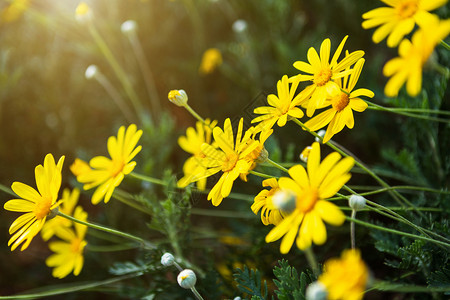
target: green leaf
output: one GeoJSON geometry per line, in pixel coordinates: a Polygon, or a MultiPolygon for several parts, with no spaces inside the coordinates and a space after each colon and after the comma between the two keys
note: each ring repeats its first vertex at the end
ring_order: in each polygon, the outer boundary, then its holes
{"type": "Polygon", "coordinates": [[[246,265],[244,265],[244,271],[238,268],[233,276],[237,284],[238,289],[242,292],[252,296],[251,300],[252,299],[259,299],[263,300],[268,299],[268,290],[266,281],[264,281],[264,286],[262,286],[261,282],[261,275],[259,270],[248,269],[246,265]]]}

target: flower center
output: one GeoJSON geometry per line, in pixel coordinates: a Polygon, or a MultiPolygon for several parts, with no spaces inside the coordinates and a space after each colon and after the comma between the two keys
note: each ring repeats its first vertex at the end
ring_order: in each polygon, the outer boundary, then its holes
{"type": "Polygon", "coordinates": [[[411,1],[406,1],[400,4],[396,7],[397,13],[400,17],[401,19],[405,19],[409,18],[414,15],[417,11],[418,10],[418,6],[417,1],[413,1],[415,0],[411,1]]]}
{"type": "Polygon", "coordinates": [[[328,81],[330,81],[332,75],[332,71],[328,68],[326,68],[321,70],[316,74],[315,75],[313,81],[316,85],[321,86],[325,85],[328,81]]]}
{"type": "Polygon", "coordinates": [[[39,220],[43,218],[48,215],[51,211],[51,198],[49,197],[43,197],[36,205],[34,211],[34,213],[37,219],[39,220]]]}
{"type": "Polygon", "coordinates": [[[227,155],[227,156],[222,166],[222,171],[224,172],[228,172],[232,170],[235,166],[238,160],[238,155],[235,153],[234,153],[227,155]]]}
{"type": "Polygon", "coordinates": [[[349,97],[346,93],[341,92],[340,95],[337,96],[332,99],[332,106],[335,110],[339,112],[345,108],[349,103],[350,102],[349,97]]]}
{"type": "Polygon", "coordinates": [[[74,253],[82,253],[85,246],[86,246],[86,242],[83,242],[83,240],[79,238],[76,238],[71,241],[71,252],[74,253]]]}
{"type": "Polygon", "coordinates": [[[305,191],[303,194],[298,197],[297,196],[296,206],[301,212],[306,213],[313,209],[316,203],[319,199],[318,191],[314,188],[310,188],[310,189],[305,191]]]}
{"type": "Polygon", "coordinates": [[[111,172],[111,177],[115,177],[121,172],[122,172],[125,165],[123,161],[113,161],[113,165],[110,172],[111,172]]]}

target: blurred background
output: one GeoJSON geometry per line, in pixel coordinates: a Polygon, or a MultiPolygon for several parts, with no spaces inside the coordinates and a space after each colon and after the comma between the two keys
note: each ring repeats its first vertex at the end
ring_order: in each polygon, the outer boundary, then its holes
{"type": "MultiPolygon", "coordinates": [[[[173,89],[184,89],[189,97],[189,103],[202,117],[218,120],[220,126],[227,117],[236,120],[244,115],[248,124],[254,107],[264,105],[268,94],[276,93],[276,83],[283,75],[294,76],[298,71],[291,65],[298,60],[305,61],[308,47],[319,48],[324,38],[330,38],[333,52],[344,36],[349,35],[345,48],[351,51],[361,49],[365,51],[366,63],[357,86],[371,89],[376,95],[373,101],[380,105],[448,109],[445,78],[425,75],[424,92],[415,100],[403,95],[395,100],[384,98],[383,91],[386,81],[381,72],[383,64],[397,54],[397,49],[389,49],[384,43],[374,44],[371,39],[372,31],[362,30],[362,13],[384,4],[376,1],[326,0],[260,0],[254,1],[224,0],[97,0],[85,1],[92,9],[92,25],[123,72],[141,106],[140,115],[136,114],[123,80],[117,73],[85,22],[74,19],[78,0],[0,0],[0,184],[9,187],[14,180],[34,186],[34,170],[48,152],[57,157],[66,156],[63,172],[63,187],[77,186],[74,177],[69,171],[69,166],[76,157],[88,160],[96,155],[107,155],[106,142],[108,137],[116,134],[119,127],[133,122],[145,131],[140,143],[144,148],[137,158],[139,173],[161,178],[170,170],[179,179],[182,175],[182,165],[188,155],[177,146],[177,138],[196,121],[188,112],[166,101],[168,92],[173,89]],[[212,60],[212,66],[201,68],[204,52],[212,48],[220,57],[212,60]],[[128,20],[135,20],[137,27],[134,35],[121,32],[121,24],[128,20]],[[85,70],[92,64],[97,65],[97,77],[86,79],[85,70]],[[128,115],[117,103],[120,98],[129,111],[128,115]]],[[[334,138],[366,163],[391,176],[390,183],[418,183],[437,188],[448,185],[448,127],[434,123],[420,122],[381,112],[368,111],[356,114],[354,130],[345,129],[334,138]],[[421,138],[421,132],[427,132],[436,140],[435,147],[440,156],[434,161],[433,154],[423,150],[429,148],[429,138],[421,138]],[[436,173],[436,163],[441,171],[436,173]]],[[[270,228],[263,228],[258,217],[236,220],[220,219],[191,214],[193,226],[215,229],[220,237],[237,236],[240,240],[234,244],[223,239],[201,245],[190,240],[190,258],[201,257],[205,251],[215,260],[205,265],[225,283],[224,295],[234,296],[230,275],[234,262],[257,266],[266,265],[264,276],[271,277],[270,270],[280,256],[277,243],[270,245],[264,244],[264,237],[270,228]]],[[[54,279],[43,261],[50,254],[46,244],[37,236],[27,251],[11,253],[7,246],[9,226],[18,214],[2,211],[0,222],[0,295],[7,295],[58,283],[109,278],[108,267],[112,262],[132,257],[136,254],[128,251],[103,255],[87,252],[85,268],[79,278],[69,276],[63,280],[54,279]]],[[[133,211],[114,200],[106,205],[91,206],[87,192],[80,199],[91,220],[143,236],[148,235],[144,224],[133,211]]],[[[281,129],[277,128],[267,145],[272,160],[284,162],[299,161],[298,156],[314,139],[299,130],[295,124],[289,124],[281,129]]],[[[370,264],[379,266],[375,274],[381,278],[389,272],[383,264],[383,255],[372,255],[369,250],[363,256],[370,264]]],[[[330,239],[329,243],[318,251],[322,257],[334,256],[342,247],[337,239],[330,239]]],[[[254,187],[237,183],[233,191],[255,195],[260,189],[260,179],[250,179],[254,187]]],[[[249,211],[251,203],[225,199],[220,208],[249,211]]],[[[126,289],[120,294],[99,290],[85,295],[94,299],[127,296],[126,289]]],[[[139,182],[126,179],[123,188],[131,193],[143,189],[139,182]]],[[[192,197],[194,207],[212,208],[204,195],[192,197]]],[[[438,48],[436,53],[442,65],[448,66],[450,55],[438,48]]],[[[181,293],[170,275],[166,275],[165,288],[181,293]]],[[[301,267],[305,262],[291,251],[290,262],[301,267]]],[[[374,184],[370,180],[356,177],[352,184],[374,184]]],[[[344,229],[331,229],[329,235],[348,235],[344,229]]],[[[360,245],[373,250],[373,241],[370,237],[360,245]]],[[[12,197],[2,191],[0,198],[2,204],[12,197]]],[[[437,11],[443,17],[448,17],[448,6],[437,11]]],[[[66,299],[77,299],[79,293],[66,299]]]]}

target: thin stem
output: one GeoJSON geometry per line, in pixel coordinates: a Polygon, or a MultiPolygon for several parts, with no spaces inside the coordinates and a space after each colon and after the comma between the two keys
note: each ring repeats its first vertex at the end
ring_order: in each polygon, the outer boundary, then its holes
{"type": "Polygon", "coordinates": [[[195,286],[191,288],[191,290],[195,296],[198,300],[204,300],[203,298],[196,289],[195,286]]]}
{"type": "Polygon", "coordinates": [[[4,185],[0,184],[0,190],[14,197],[17,197],[17,195],[12,191],[13,190],[4,185]]]}
{"type": "Polygon", "coordinates": [[[141,44],[135,32],[130,32],[130,34],[128,35],[131,46],[138,62],[139,67],[142,73],[148,94],[152,105],[153,111],[153,117],[157,120],[161,110],[160,100],[157,91],[153,74],[150,69],[148,61],[145,55],[141,44]]]}
{"type": "Polygon", "coordinates": [[[96,72],[100,73],[96,75],[95,78],[99,83],[106,91],[116,104],[119,108],[128,122],[132,122],[133,118],[134,120],[133,114],[129,108],[123,100],[120,94],[117,90],[105,76],[98,71],[96,72]]]}
{"type": "Polygon", "coordinates": [[[191,210],[191,214],[198,215],[208,216],[213,217],[234,218],[239,218],[250,219],[255,217],[255,215],[247,213],[225,210],[221,210],[213,209],[215,210],[208,209],[192,208],[191,210]]]}
{"type": "Polygon", "coordinates": [[[121,191],[117,190],[115,190],[112,197],[127,205],[137,210],[149,215],[152,215],[151,211],[145,207],[141,205],[140,205],[134,201],[132,201],[128,199],[122,194],[126,194],[121,191]]]}
{"type": "Polygon", "coordinates": [[[138,174],[134,172],[132,172],[129,174],[130,176],[143,181],[160,185],[166,186],[168,184],[162,180],[155,178],[150,177],[145,175],[138,174]]]}
{"type": "Polygon", "coordinates": [[[249,170],[249,173],[259,177],[266,178],[274,178],[274,176],[269,175],[262,173],[251,170],[250,172],[249,170]]]}
{"type": "Polygon", "coordinates": [[[266,161],[266,162],[279,169],[287,173],[288,173],[288,169],[287,169],[279,164],[275,162],[268,158],[266,161]]]}
{"type": "Polygon", "coordinates": [[[138,117],[140,117],[143,110],[142,106],[136,93],[133,88],[131,83],[126,74],[114,56],[104,40],[92,22],[89,22],[88,25],[89,31],[97,45],[106,59],[113,69],[121,83],[125,91],[130,99],[138,117]]]}
{"type": "Polygon", "coordinates": [[[86,247],[88,251],[95,252],[111,252],[127,250],[135,249],[137,245],[133,244],[134,245],[130,244],[110,245],[92,245],[88,243],[86,247]]]}
{"type": "Polygon", "coordinates": [[[315,256],[313,252],[311,247],[305,249],[304,252],[308,262],[313,272],[313,273],[316,277],[319,275],[319,271],[318,264],[315,258],[315,256]]]}
{"type": "Polygon", "coordinates": [[[189,105],[189,104],[185,103],[187,104],[184,106],[187,111],[199,121],[203,123],[205,125],[207,125],[204,119],[192,109],[189,105]]]}
{"type": "Polygon", "coordinates": [[[58,211],[57,214],[58,215],[72,221],[89,227],[95,229],[109,233],[115,235],[120,236],[125,238],[139,243],[142,247],[150,249],[152,249],[156,247],[152,244],[148,242],[143,239],[130,234],[126,233],[113,229],[100,225],[98,225],[80,220],[68,215],[58,211]]]}
{"type": "Polygon", "coordinates": [[[433,121],[446,123],[450,123],[450,120],[446,119],[431,117],[423,115],[406,112],[402,109],[393,109],[378,105],[369,101],[365,101],[369,104],[368,109],[382,111],[390,112],[393,113],[410,117],[416,118],[433,121]]]}
{"type": "Polygon", "coordinates": [[[379,226],[369,223],[356,219],[351,218],[346,216],[346,220],[348,221],[352,221],[356,223],[367,227],[370,228],[382,231],[385,231],[390,233],[404,236],[412,238],[426,241],[440,245],[450,248],[450,244],[448,243],[436,240],[422,236],[412,234],[380,226],[379,226]]]}
{"type": "Polygon", "coordinates": [[[448,44],[443,40],[441,40],[440,43],[443,47],[450,51],[450,45],[448,44]]]}
{"type": "MultiPolygon", "coordinates": [[[[352,220],[350,223],[351,239],[351,248],[354,249],[355,249],[356,246],[354,245],[356,244],[355,239],[355,224],[352,220]]],[[[353,209],[351,214],[351,218],[354,219],[356,218],[356,211],[357,210],[353,209]]]]}

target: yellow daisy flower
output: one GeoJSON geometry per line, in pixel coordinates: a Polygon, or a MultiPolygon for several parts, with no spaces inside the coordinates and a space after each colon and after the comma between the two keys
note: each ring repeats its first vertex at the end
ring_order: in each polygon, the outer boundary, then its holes
{"type": "Polygon", "coordinates": [[[97,204],[104,199],[105,203],[109,201],[115,189],[122,181],[124,176],[132,172],[136,165],[136,161],[131,161],[141,150],[141,146],[136,146],[142,134],[142,130],[137,130],[136,124],[132,124],[125,130],[124,125],[119,128],[117,137],[113,136],[109,137],[107,144],[108,151],[112,159],[102,156],[98,156],[91,159],[89,164],[92,169],[83,172],[77,176],[77,180],[85,185],[82,187],[87,190],[98,186],[92,197],[91,202],[97,204]]]}
{"type": "Polygon", "coordinates": [[[326,229],[323,221],[335,226],[342,225],[345,219],[344,215],[336,205],[326,200],[324,200],[336,194],[351,177],[349,170],[354,166],[354,159],[350,157],[345,158],[341,160],[341,155],[336,152],[330,154],[320,164],[320,148],[319,143],[315,142],[308,157],[307,166],[307,172],[302,165],[297,165],[289,169],[289,174],[292,178],[283,177],[279,179],[278,183],[281,190],[285,190],[294,195],[293,199],[295,207],[292,212],[286,212],[285,219],[273,228],[266,237],[267,243],[275,241],[283,237],[280,248],[280,252],[284,254],[289,252],[295,240],[298,248],[304,250],[310,247],[312,242],[318,245],[324,244],[327,238],[326,229]]]}
{"type": "Polygon", "coordinates": [[[219,49],[215,48],[208,48],[204,53],[202,57],[201,63],[199,68],[199,72],[203,74],[208,74],[212,73],[215,69],[221,65],[223,61],[221,52],[219,49]]]}
{"type": "Polygon", "coordinates": [[[65,156],[61,157],[56,165],[52,154],[47,154],[42,165],[38,165],[35,169],[35,174],[37,190],[27,185],[20,182],[14,182],[10,188],[22,199],[14,199],[10,200],[4,204],[4,210],[20,212],[26,213],[14,220],[9,229],[9,233],[14,234],[7,243],[9,247],[12,243],[11,251],[15,250],[23,241],[21,251],[25,250],[29,245],[34,237],[39,233],[51,212],[61,203],[57,201],[62,179],[61,172],[65,156]]]}
{"type": "Polygon", "coordinates": [[[391,77],[386,84],[384,92],[389,97],[395,97],[402,86],[406,81],[406,90],[410,96],[415,96],[420,92],[422,85],[422,69],[432,53],[436,45],[450,33],[450,20],[440,21],[437,17],[433,17],[417,31],[413,35],[411,41],[406,39],[401,42],[398,49],[399,57],[394,58],[387,62],[383,69],[383,74],[388,77],[391,77]]]}
{"type": "Polygon", "coordinates": [[[8,23],[13,22],[20,18],[30,5],[30,0],[14,0],[9,2],[12,2],[4,8],[2,10],[0,13],[0,18],[1,22],[6,23],[8,23]]]}
{"type": "MultiPolygon", "coordinates": [[[[186,131],[186,136],[179,136],[178,143],[183,150],[193,155],[186,160],[183,167],[184,177],[178,181],[177,186],[182,188],[185,187],[192,182],[192,177],[199,173],[207,170],[200,161],[206,156],[202,151],[201,147],[203,143],[211,144],[212,136],[212,129],[216,126],[217,122],[206,119],[204,124],[199,121],[196,124],[196,129],[189,127],[186,131]]],[[[201,190],[205,190],[207,178],[202,178],[197,181],[197,187],[201,190]]]]}
{"type": "Polygon", "coordinates": [[[270,187],[270,190],[264,189],[254,198],[254,202],[251,207],[251,209],[256,215],[261,209],[261,220],[264,225],[272,224],[277,225],[283,220],[283,213],[273,205],[271,198],[276,192],[280,190],[277,179],[275,178],[269,178],[262,182],[263,187],[270,187]]]}
{"type": "Polygon", "coordinates": [[[344,251],[340,259],[330,259],[324,263],[324,273],[319,276],[318,281],[324,285],[328,294],[326,299],[335,300],[358,300],[362,299],[369,279],[369,269],[361,258],[359,250],[353,250],[349,249],[344,251]]]}
{"type": "Polygon", "coordinates": [[[295,81],[289,86],[288,76],[284,75],[281,80],[278,81],[277,88],[278,96],[272,94],[268,95],[267,99],[269,106],[258,107],[254,109],[254,114],[262,114],[251,121],[254,123],[261,122],[257,127],[257,132],[260,128],[266,130],[271,129],[276,122],[279,127],[282,127],[287,123],[288,117],[299,118],[303,117],[303,112],[300,108],[296,107],[304,101],[306,96],[304,93],[300,93],[295,96],[296,91],[300,81],[295,81]]]}
{"type": "Polygon", "coordinates": [[[205,143],[202,145],[201,149],[205,156],[202,162],[207,169],[202,175],[195,178],[196,181],[203,177],[207,177],[222,171],[222,175],[208,195],[208,200],[212,200],[213,206],[218,206],[222,201],[226,197],[230,194],[234,180],[242,173],[247,173],[253,162],[245,158],[258,146],[257,142],[251,139],[254,129],[253,127],[246,131],[243,137],[243,120],[241,117],[234,143],[233,132],[230,119],[228,117],[224,123],[224,130],[216,126],[213,130],[213,137],[219,148],[217,148],[205,143]]]}
{"type": "MultiPolygon", "coordinates": [[[[63,278],[72,272],[76,277],[81,272],[84,262],[83,252],[87,243],[84,239],[87,231],[87,226],[78,223],[74,223],[75,230],[68,228],[61,227],[56,231],[56,235],[64,241],[49,242],[50,251],[56,252],[46,259],[46,265],[49,267],[53,267],[52,275],[57,278],[63,278]]],[[[74,217],[82,221],[87,221],[87,213],[79,206],[77,206],[74,213],[74,217]]]]}
{"type": "Polygon", "coordinates": [[[373,34],[373,42],[378,43],[387,37],[387,45],[390,47],[396,47],[404,37],[414,29],[416,23],[421,26],[423,21],[427,20],[431,15],[429,12],[445,4],[448,0],[381,0],[391,7],[382,7],[374,9],[362,15],[363,19],[367,19],[362,24],[363,29],[367,29],[380,26],[373,34]]]}
{"type": "Polygon", "coordinates": [[[318,108],[324,107],[325,100],[330,90],[336,86],[335,80],[348,75],[352,70],[345,70],[364,55],[364,51],[360,50],[351,53],[338,63],[338,60],[348,36],[345,36],[333,56],[330,63],[329,61],[331,44],[330,39],[325,39],[322,43],[320,49],[320,58],[317,52],[313,47],[309,48],[307,55],[308,63],[301,61],[294,62],[294,67],[299,70],[310,75],[301,74],[290,78],[290,82],[303,81],[312,81],[313,83],[305,88],[302,92],[309,100],[305,101],[302,106],[307,108],[307,116],[310,117],[314,114],[314,111],[318,108]]]}
{"type": "MultiPolygon", "coordinates": [[[[44,241],[48,241],[55,233],[60,227],[68,228],[72,226],[72,221],[62,217],[56,217],[47,221],[42,228],[41,235],[44,241]]],[[[72,192],[67,188],[63,190],[63,195],[61,200],[62,202],[58,209],[61,212],[68,215],[72,215],[76,205],[77,205],[80,193],[80,189],[74,188],[72,192]]]]}
{"type": "Polygon", "coordinates": [[[359,98],[360,96],[373,97],[374,93],[367,89],[358,89],[354,91],[353,90],[360,76],[365,60],[362,58],[358,60],[353,69],[353,73],[338,80],[337,83],[339,88],[332,91],[331,97],[324,104],[331,104],[331,108],[321,113],[305,123],[305,126],[309,128],[312,131],[316,131],[329,124],[325,135],[323,141],[324,144],[331,139],[333,135],[338,133],[346,126],[351,129],[352,129],[354,125],[353,110],[360,112],[364,111],[368,106],[366,102],[359,98]]]}

